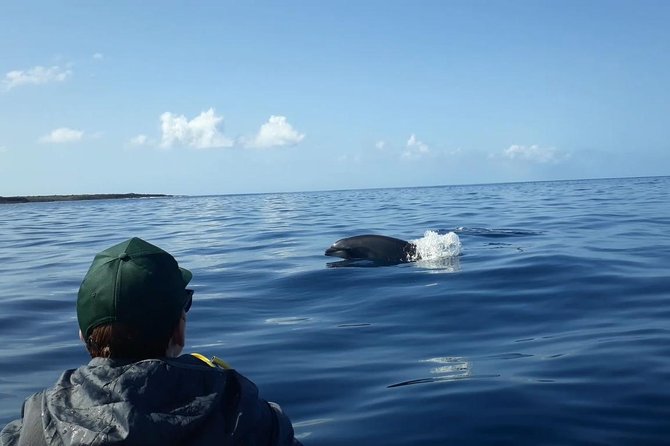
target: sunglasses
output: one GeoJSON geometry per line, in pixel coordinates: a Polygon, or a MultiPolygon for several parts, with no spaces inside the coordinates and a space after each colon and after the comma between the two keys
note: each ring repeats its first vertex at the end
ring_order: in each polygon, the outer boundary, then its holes
{"type": "Polygon", "coordinates": [[[184,306],[184,312],[188,312],[191,308],[194,291],[193,289],[185,289],[185,291],[187,296],[187,300],[184,306]]]}

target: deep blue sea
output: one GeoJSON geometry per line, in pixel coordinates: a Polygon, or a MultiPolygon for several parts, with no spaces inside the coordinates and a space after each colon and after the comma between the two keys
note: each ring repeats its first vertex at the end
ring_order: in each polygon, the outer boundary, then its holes
{"type": "Polygon", "coordinates": [[[95,253],[132,236],[139,236],[173,253],[182,266],[193,270],[194,303],[188,319],[186,350],[223,358],[258,385],[264,398],[279,402],[293,420],[298,438],[307,445],[582,445],[670,445],[670,177],[643,178],[274,194],[18,204],[0,205],[0,425],[19,417],[22,401],[30,394],[54,383],[62,371],[88,362],[88,356],[78,338],[75,311],[76,291],[95,253]],[[460,255],[435,262],[417,262],[388,266],[328,267],[336,259],[324,256],[324,250],[339,237],[373,233],[417,241],[429,230],[440,234],[457,233],[461,243],[460,255]]]}

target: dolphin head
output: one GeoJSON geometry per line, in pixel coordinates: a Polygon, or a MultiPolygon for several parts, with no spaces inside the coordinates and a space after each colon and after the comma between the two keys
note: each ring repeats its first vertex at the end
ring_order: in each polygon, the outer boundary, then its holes
{"type": "Polygon", "coordinates": [[[347,238],[336,241],[325,251],[325,256],[338,257],[345,259],[363,259],[368,258],[369,254],[365,246],[361,243],[351,238],[347,238]]]}

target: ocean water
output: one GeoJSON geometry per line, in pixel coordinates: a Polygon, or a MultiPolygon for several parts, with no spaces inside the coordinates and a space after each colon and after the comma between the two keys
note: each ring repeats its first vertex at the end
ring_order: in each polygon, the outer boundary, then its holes
{"type": "Polygon", "coordinates": [[[258,384],[262,397],[279,402],[294,422],[296,434],[306,445],[435,445],[466,444],[557,445],[658,445],[670,443],[670,177],[443,187],[2,205],[0,209],[0,425],[18,417],[25,397],[53,383],[62,371],[89,361],[78,337],[74,308],[77,288],[95,253],[131,236],[139,236],[173,253],[182,265],[194,271],[195,300],[188,321],[186,350],[221,357],[258,384]],[[458,234],[461,254],[432,261],[383,266],[331,267],[335,259],[323,255],[324,250],[338,238],[371,232],[412,240],[422,239],[427,231],[458,234]]]}

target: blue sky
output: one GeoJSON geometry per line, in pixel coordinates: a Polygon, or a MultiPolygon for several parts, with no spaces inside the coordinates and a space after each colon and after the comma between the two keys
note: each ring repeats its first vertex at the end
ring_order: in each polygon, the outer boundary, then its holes
{"type": "Polygon", "coordinates": [[[3,1],[0,19],[0,195],[139,192],[195,195],[504,182],[670,174],[670,1],[444,1],[156,1],[3,1]]]}

